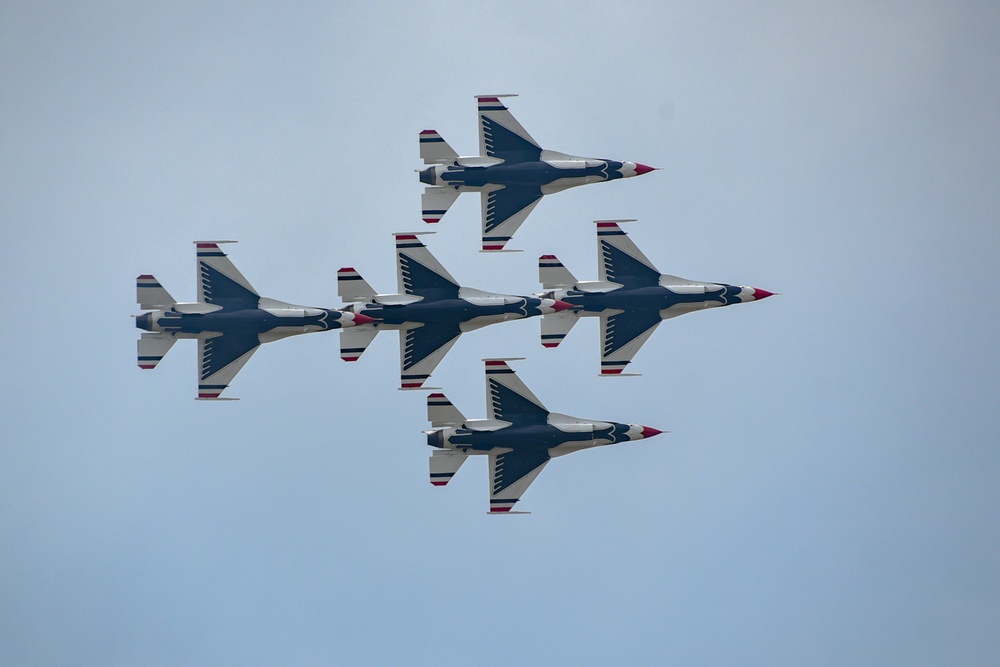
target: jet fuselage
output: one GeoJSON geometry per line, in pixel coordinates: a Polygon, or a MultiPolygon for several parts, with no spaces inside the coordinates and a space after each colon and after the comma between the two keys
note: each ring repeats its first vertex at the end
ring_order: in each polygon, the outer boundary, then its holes
{"type": "Polygon", "coordinates": [[[575,423],[564,428],[551,424],[513,425],[494,430],[479,430],[460,427],[449,427],[427,433],[427,444],[434,447],[457,450],[467,454],[485,454],[496,448],[507,448],[515,450],[548,450],[553,456],[581,449],[645,438],[643,426],[609,422],[595,422],[591,424],[575,423]]]}
{"type": "Polygon", "coordinates": [[[369,317],[380,319],[384,325],[402,325],[408,322],[431,323],[450,323],[461,324],[475,319],[484,325],[509,319],[517,319],[541,315],[547,312],[554,312],[551,307],[543,309],[543,299],[531,297],[504,297],[498,296],[491,299],[489,303],[477,303],[461,298],[427,299],[407,304],[386,304],[370,303],[360,307],[358,311],[369,317]]]}
{"type": "Polygon", "coordinates": [[[263,334],[278,329],[299,331],[303,333],[338,329],[342,327],[341,319],[345,313],[329,309],[295,306],[289,304],[285,307],[270,309],[221,309],[217,311],[204,313],[183,313],[173,309],[148,312],[136,317],[136,327],[151,332],[174,332],[195,335],[208,332],[227,333],[263,334]]]}
{"type": "Polygon", "coordinates": [[[579,314],[595,314],[610,310],[642,310],[661,311],[673,308],[693,310],[734,304],[753,300],[754,289],[740,286],[707,283],[702,285],[653,286],[630,289],[622,288],[604,292],[590,292],[578,290],[568,290],[558,298],[580,307],[579,314]]]}
{"type": "Polygon", "coordinates": [[[635,176],[638,172],[635,163],[604,159],[571,157],[566,159],[547,161],[503,162],[492,165],[467,165],[457,164],[432,166],[420,171],[420,181],[428,185],[452,187],[461,190],[480,190],[494,185],[542,188],[558,181],[562,188],[635,176]]]}

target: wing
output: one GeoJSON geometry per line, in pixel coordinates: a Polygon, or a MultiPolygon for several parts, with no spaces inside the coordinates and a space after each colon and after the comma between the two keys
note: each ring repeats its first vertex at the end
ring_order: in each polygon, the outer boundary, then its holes
{"type": "Polygon", "coordinates": [[[425,165],[450,163],[457,159],[458,155],[452,148],[440,135],[436,130],[422,130],[419,135],[420,156],[425,165]]]}
{"type": "Polygon", "coordinates": [[[424,324],[424,325],[406,329],[400,331],[400,363],[401,373],[400,377],[401,389],[420,389],[436,367],[458,339],[461,333],[457,324],[424,324]]]}
{"type": "Polygon", "coordinates": [[[152,333],[143,333],[137,343],[137,363],[140,369],[154,369],[168,352],[177,339],[174,333],[158,332],[152,333]]]}
{"type": "Polygon", "coordinates": [[[378,334],[380,330],[376,325],[371,324],[342,329],[340,341],[341,356],[342,360],[350,362],[357,361],[378,334]]]}
{"type": "Polygon", "coordinates": [[[518,377],[503,359],[485,359],[485,366],[488,418],[492,420],[502,420],[520,425],[545,424],[549,415],[549,411],[518,377]]]}
{"type": "Polygon", "coordinates": [[[511,162],[539,161],[542,149],[513,116],[499,98],[504,96],[477,96],[480,122],[480,154],[501,159],[511,162]]]}
{"type": "Polygon", "coordinates": [[[198,271],[198,302],[220,305],[224,308],[257,308],[260,298],[258,293],[219,247],[218,243],[231,243],[231,241],[223,241],[211,242],[196,242],[198,271]]]}
{"type": "Polygon", "coordinates": [[[620,375],[625,368],[662,320],[658,311],[625,311],[608,316],[601,315],[602,347],[601,376],[620,375]]]}
{"type": "Polygon", "coordinates": [[[660,273],[620,228],[617,221],[597,221],[597,233],[600,281],[605,282],[615,282],[629,288],[653,286],[659,284],[660,273]]]}
{"type": "Polygon", "coordinates": [[[198,340],[200,368],[198,399],[219,399],[220,395],[224,391],[260,345],[257,334],[230,334],[217,335],[211,338],[198,340]]]}
{"type": "Polygon", "coordinates": [[[482,251],[501,251],[543,196],[540,189],[534,186],[506,186],[506,187],[481,192],[482,226],[482,251]]]}
{"type": "Polygon", "coordinates": [[[516,450],[489,454],[490,472],[490,513],[505,513],[510,511],[548,462],[550,458],[547,449],[516,450]]]}
{"type": "Polygon", "coordinates": [[[458,299],[459,286],[455,280],[413,233],[395,233],[397,262],[397,280],[399,292],[437,299],[458,299]]]}

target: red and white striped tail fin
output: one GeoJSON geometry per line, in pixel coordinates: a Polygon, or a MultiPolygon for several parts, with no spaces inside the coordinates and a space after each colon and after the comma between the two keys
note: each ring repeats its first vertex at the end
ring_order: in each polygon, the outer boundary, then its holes
{"type": "Polygon", "coordinates": [[[338,295],[342,301],[349,302],[366,302],[376,295],[375,291],[365,279],[352,267],[345,267],[338,270],[338,295]]]}
{"type": "Polygon", "coordinates": [[[578,282],[575,276],[565,268],[562,262],[554,255],[541,255],[538,262],[539,278],[543,289],[571,288],[578,282]]]}
{"type": "Polygon", "coordinates": [[[443,393],[437,392],[428,395],[427,400],[427,418],[433,428],[444,427],[460,425],[466,421],[465,417],[451,402],[443,393]]]}
{"type": "Polygon", "coordinates": [[[437,486],[446,486],[468,457],[465,453],[453,450],[435,450],[429,459],[429,480],[432,485],[437,486]]]}
{"type": "Polygon", "coordinates": [[[142,274],[137,277],[137,302],[143,310],[165,309],[176,304],[176,301],[154,276],[149,274],[142,274]]]}
{"type": "Polygon", "coordinates": [[[169,351],[176,340],[175,334],[170,333],[155,332],[153,333],[143,333],[137,343],[137,365],[142,369],[154,369],[169,351]]]}
{"type": "Polygon", "coordinates": [[[458,155],[436,130],[422,130],[419,135],[420,157],[425,165],[451,163],[459,157],[458,155]]]}

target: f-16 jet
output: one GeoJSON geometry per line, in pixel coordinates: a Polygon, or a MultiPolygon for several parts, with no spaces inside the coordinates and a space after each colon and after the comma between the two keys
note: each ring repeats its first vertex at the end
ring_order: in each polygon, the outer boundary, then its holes
{"type": "Polygon", "coordinates": [[[482,216],[482,251],[501,251],[543,196],[581,185],[631,177],[654,171],[653,167],[633,162],[583,157],[542,149],[514,117],[500,99],[511,95],[477,95],[478,104],[480,156],[460,157],[434,129],[420,132],[420,155],[425,165],[431,165],[419,172],[420,181],[428,186],[422,197],[423,219],[430,224],[438,222],[461,193],[480,192],[482,216]]]}
{"type": "Polygon", "coordinates": [[[618,224],[634,220],[596,220],[599,273],[599,281],[579,282],[553,254],[539,257],[539,279],[545,292],[538,295],[546,298],[559,299],[575,305],[576,309],[544,317],[541,322],[541,342],[544,347],[557,347],[580,317],[600,316],[602,345],[601,376],[630,375],[621,373],[662,320],[704,309],[761,300],[774,293],[758,288],[694,281],[667,274],[661,274],[629,238],[618,224]]]}
{"type": "Polygon", "coordinates": [[[416,236],[431,232],[395,233],[398,294],[378,294],[354,268],[341,268],[338,273],[338,287],[340,299],[353,304],[344,309],[376,321],[344,331],[341,336],[341,359],[355,362],[381,330],[399,330],[400,389],[420,389],[462,333],[503,321],[542,315],[572,308],[570,304],[553,299],[491,293],[460,286],[416,236]]]}
{"type": "Polygon", "coordinates": [[[198,300],[193,303],[178,303],[153,275],[144,274],[137,277],[137,301],[142,309],[152,311],[136,316],[136,326],[145,331],[137,343],[138,366],[142,369],[154,369],[178,339],[198,339],[199,373],[198,400],[219,399],[223,392],[261,344],[304,333],[337,329],[371,323],[372,317],[349,312],[296,305],[260,296],[218,245],[234,241],[198,241],[196,245],[198,280],[198,300]]]}
{"type": "Polygon", "coordinates": [[[446,485],[470,455],[485,455],[489,457],[490,480],[489,485],[490,504],[489,513],[509,513],[551,458],[594,447],[638,440],[659,435],[662,431],[647,426],[577,418],[549,411],[517,376],[504,359],[485,359],[488,418],[470,421],[441,393],[429,394],[427,404],[428,416],[432,429],[426,432],[428,445],[436,448],[429,460],[430,483],[436,486],[446,485]]]}

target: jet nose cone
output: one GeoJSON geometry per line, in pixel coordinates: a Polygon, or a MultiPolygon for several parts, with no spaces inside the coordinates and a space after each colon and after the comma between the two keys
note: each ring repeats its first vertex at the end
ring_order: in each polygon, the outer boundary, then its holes
{"type": "Polygon", "coordinates": [[[353,323],[357,326],[372,323],[378,321],[374,318],[370,317],[363,314],[354,314],[353,319],[353,323]]]}
{"type": "Polygon", "coordinates": [[[651,427],[646,426],[642,426],[642,438],[648,438],[653,437],[662,433],[662,431],[651,427]]]}
{"type": "Polygon", "coordinates": [[[558,300],[553,304],[553,308],[556,312],[567,310],[572,310],[578,308],[578,306],[574,304],[562,300],[558,300]]]}
{"type": "Polygon", "coordinates": [[[754,300],[760,300],[768,297],[774,295],[774,293],[769,291],[758,288],[753,288],[754,292],[754,300]]]}
{"type": "Polygon", "coordinates": [[[657,170],[657,168],[653,167],[643,164],[639,163],[635,163],[635,169],[636,175],[642,175],[652,171],[657,170]]]}

